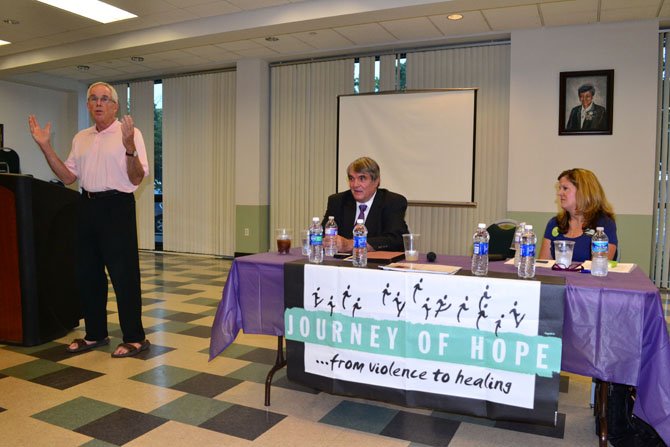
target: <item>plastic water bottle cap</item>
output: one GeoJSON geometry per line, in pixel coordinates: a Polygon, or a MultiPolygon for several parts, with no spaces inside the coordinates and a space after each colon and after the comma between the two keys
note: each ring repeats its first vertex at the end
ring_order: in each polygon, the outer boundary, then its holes
{"type": "Polygon", "coordinates": [[[319,218],[317,217],[313,217],[312,220],[314,222],[319,222],[319,218]]]}
{"type": "Polygon", "coordinates": [[[359,224],[363,224],[364,222],[364,220],[362,219],[357,219],[356,223],[359,224]]]}
{"type": "Polygon", "coordinates": [[[482,229],[486,228],[486,224],[484,223],[479,223],[478,226],[478,228],[482,229]]]}
{"type": "Polygon", "coordinates": [[[599,231],[604,231],[604,227],[596,227],[596,230],[599,231]]]}
{"type": "Polygon", "coordinates": [[[527,225],[529,224],[525,225],[525,229],[527,230],[531,230],[533,229],[533,225],[527,225]]]}

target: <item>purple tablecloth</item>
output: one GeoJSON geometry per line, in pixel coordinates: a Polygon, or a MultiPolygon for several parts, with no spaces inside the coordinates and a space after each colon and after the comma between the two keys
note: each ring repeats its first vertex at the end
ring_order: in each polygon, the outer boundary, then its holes
{"type": "MultiPolygon", "coordinates": [[[[628,274],[610,273],[607,277],[599,278],[587,274],[555,271],[545,268],[536,268],[537,275],[562,276],[566,277],[566,292],[563,337],[562,370],[609,381],[634,385],[638,388],[634,413],[653,426],[666,442],[670,445],[670,346],[659,291],[639,268],[628,274]]],[[[266,253],[237,258],[233,262],[213,324],[210,345],[210,360],[217,356],[234,340],[241,329],[250,334],[283,335],[284,287],[283,264],[302,258],[299,249],[293,249],[289,255],[266,253]]],[[[438,256],[437,263],[460,266],[469,270],[469,258],[461,256],[438,256]]],[[[489,271],[515,273],[514,267],[500,262],[491,262],[489,271]]]]}

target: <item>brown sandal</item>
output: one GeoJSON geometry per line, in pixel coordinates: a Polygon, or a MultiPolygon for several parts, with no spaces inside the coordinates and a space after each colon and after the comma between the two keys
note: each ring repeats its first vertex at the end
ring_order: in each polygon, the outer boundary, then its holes
{"type": "Polygon", "coordinates": [[[140,347],[136,347],[136,346],[130,343],[122,343],[117,346],[117,348],[122,347],[126,349],[126,352],[121,354],[117,354],[114,352],[110,355],[114,358],[119,358],[130,357],[135,356],[141,352],[149,349],[150,345],[149,340],[144,339],[146,340],[142,341],[140,347]]]}

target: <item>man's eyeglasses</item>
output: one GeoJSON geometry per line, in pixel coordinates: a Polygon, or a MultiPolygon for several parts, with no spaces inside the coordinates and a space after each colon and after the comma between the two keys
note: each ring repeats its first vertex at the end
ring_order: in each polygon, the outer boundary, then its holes
{"type": "Polygon", "coordinates": [[[565,271],[579,272],[579,271],[583,270],[583,265],[580,263],[573,263],[568,266],[559,263],[555,263],[552,267],[552,270],[565,271]]]}
{"type": "Polygon", "coordinates": [[[107,96],[105,96],[99,97],[91,95],[93,96],[88,97],[88,102],[95,104],[99,102],[103,104],[114,103],[115,101],[111,98],[107,96]]]}

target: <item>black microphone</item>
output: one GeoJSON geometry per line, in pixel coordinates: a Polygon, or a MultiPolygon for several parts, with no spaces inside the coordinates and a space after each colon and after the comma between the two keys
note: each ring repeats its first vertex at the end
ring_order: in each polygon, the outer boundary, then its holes
{"type": "Polygon", "coordinates": [[[436,258],[436,254],[435,253],[431,251],[432,252],[428,252],[426,256],[429,263],[430,262],[434,262],[436,258]]]}

